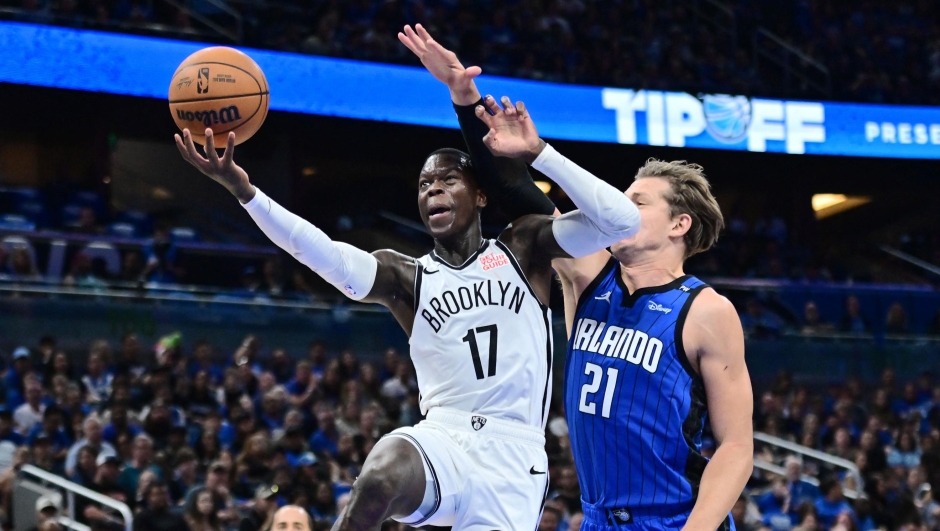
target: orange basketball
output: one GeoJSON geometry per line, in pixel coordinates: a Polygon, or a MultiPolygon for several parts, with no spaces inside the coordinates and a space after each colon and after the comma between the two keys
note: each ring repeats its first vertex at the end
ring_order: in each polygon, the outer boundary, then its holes
{"type": "Polygon", "coordinates": [[[169,89],[169,106],[173,118],[180,129],[189,128],[195,142],[205,145],[205,128],[212,127],[215,145],[224,149],[229,131],[235,131],[237,144],[244,142],[256,133],[266,118],[269,106],[269,91],[267,82],[261,68],[247,55],[230,47],[209,47],[196,52],[185,59],[173,75],[169,89]]]}

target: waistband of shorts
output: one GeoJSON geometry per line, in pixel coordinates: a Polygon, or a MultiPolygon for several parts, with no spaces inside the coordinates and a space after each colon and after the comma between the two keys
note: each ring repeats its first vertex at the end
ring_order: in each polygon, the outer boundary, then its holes
{"type": "Polygon", "coordinates": [[[544,431],[539,428],[514,421],[507,420],[440,407],[434,407],[427,413],[427,421],[448,426],[462,431],[511,440],[519,442],[534,444],[544,448],[545,442],[544,431]]]}
{"type": "Polygon", "coordinates": [[[637,521],[644,521],[653,519],[660,520],[683,520],[687,519],[691,511],[693,504],[687,503],[672,504],[653,507],[630,507],[614,508],[591,504],[582,499],[581,503],[585,521],[599,525],[606,526],[628,525],[637,521]]]}

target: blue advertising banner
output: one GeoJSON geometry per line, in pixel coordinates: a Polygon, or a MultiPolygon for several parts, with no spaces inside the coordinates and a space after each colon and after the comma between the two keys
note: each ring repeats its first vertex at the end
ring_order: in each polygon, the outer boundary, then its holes
{"type": "MultiPolygon", "coordinates": [[[[483,92],[525,100],[543,137],[582,141],[762,152],[900,158],[940,159],[940,108],[763,99],[742,96],[576,86],[485,76],[477,82],[483,92]]],[[[167,99],[170,78],[181,61],[205,44],[5,22],[0,23],[0,82],[167,99]]],[[[422,69],[260,50],[244,49],[264,69],[270,88],[272,110],[450,128],[457,128],[445,88],[422,69]]]]}

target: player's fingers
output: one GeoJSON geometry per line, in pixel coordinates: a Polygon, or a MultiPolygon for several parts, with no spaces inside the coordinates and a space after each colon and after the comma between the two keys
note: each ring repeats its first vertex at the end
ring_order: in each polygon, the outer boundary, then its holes
{"type": "Polygon", "coordinates": [[[226,148],[223,154],[222,160],[222,164],[225,165],[231,164],[233,160],[235,146],[236,136],[234,132],[230,132],[227,136],[227,143],[226,148]]]}
{"type": "Polygon", "coordinates": [[[397,35],[400,42],[407,48],[412,52],[414,53],[415,51],[412,47],[410,41],[404,33],[400,32],[397,35]]]}
{"type": "Polygon", "coordinates": [[[194,144],[191,133],[188,129],[184,129],[183,133],[184,137],[186,150],[189,156],[189,161],[194,164],[206,161],[198,152],[194,144]]]}
{"type": "Polygon", "coordinates": [[[413,51],[419,54],[426,52],[426,47],[423,40],[417,35],[410,25],[406,25],[404,29],[405,34],[409,39],[414,47],[413,51]]]}
{"type": "Polygon", "coordinates": [[[515,116],[515,108],[512,103],[508,96],[502,96],[500,100],[503,108],[503,112],[508,116],[515,116]]]}
{"type": "Polygon", "coordinates": [[[205,149],[206,157],[210,162],[214,162],[218,161],[218,154],[217,154],[214,142],[214,134],[210,128],[207,128],[205,131],[206,138],[205,149]]]}
{"type": "Polygon", "coordinates": [[[498,104],[493,96],[487,95],[484,99],[484,103],[487,109],[490,113],[494,115],[501,110],[498,104]]]}
{"type": "Polygon", "coordinates": [[[456,55],[452,52],[448,50],[438,43],[432,39],[425,42],[428,51],[434,53],[447,59],[452,61],[456,61],[456,55]]]}
{"type": "Polygon", "coordinates": [[[423,41],[428,42],[434,42],[434,40],[423,26],[423,25],[419,23],[415,25],[415,29],[418,35],[423,41]]]}
{"type": "Polygon", "coordinates": [[[489,126],[492,127],[491,121],[493,120],[492,114],[491,116],[482,105],[475,106],[475,112],[476,116],[489,126]]]}
{"type": "Polygon", "coordinates": [[[189,162],[189,157],[182,139],[178,133],[174,135],[175,144],[183,159],[189,162]]]}
{"type": "Polygon", "coordinates": [[[465,70],[467,76],[471,79],[472,79],[478,76],[482,73],[482,69],[480,67],[476,66],[472,66],[468,68],[465,70]]]}
{"type": "Polygon", "coordinates": [[[525,106],[524,102],[520,101],[517,101],[515,107],[518,114],[523,118],[528,118],[528,112],[526,107],[525,106]]]}

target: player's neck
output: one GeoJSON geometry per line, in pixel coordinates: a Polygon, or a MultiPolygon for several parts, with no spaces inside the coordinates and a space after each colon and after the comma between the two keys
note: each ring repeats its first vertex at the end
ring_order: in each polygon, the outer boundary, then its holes
{"type": "Polygon", "coordinates": [[[685,275],[681,261],[677,264],[654,260],[648,262],[626,265],[620,263],[620,275],[629,292],[633,293],[640,289],[661,286],[685,275]]]}
{"type": "Polygon", "coordinates": [[[448,239],[436,239],[435,242],[434,252],[443,260],[449,264],[456,267],[464,264],[469,257],[479,249],[482,243],[482,235],[480,225],[473,225],[467,232],[448,239]]]}

